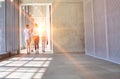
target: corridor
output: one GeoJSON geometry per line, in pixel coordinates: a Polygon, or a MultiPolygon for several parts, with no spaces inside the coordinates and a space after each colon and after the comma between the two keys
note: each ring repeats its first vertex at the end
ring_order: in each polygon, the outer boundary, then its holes
{"type": "Polygon", "coordinates": [[[120,79],[120,21],[120,0],[0,0],[0,79],[120,79]],[[35,40],[37,34],[37,45],[35,40]],[[30,26],[27,29],[26,26],[30,26]],[[35,26],[39,26],[36,29],[35,26]],[[27,49],[28,47],[29,51],[27,49]]]}
{"type": "Polygon", "coordinates": [[[3,60],[0,63],[0,79],[119,79],[120,77],[120,65],[115,64],[110,62],[98,59],[88,56],[83,55],[85,54],[73,54],[66,53],[62,54],[42,54],[38,55],[34,54],[28,55],[23,54],[13,57],[3,60]]]}

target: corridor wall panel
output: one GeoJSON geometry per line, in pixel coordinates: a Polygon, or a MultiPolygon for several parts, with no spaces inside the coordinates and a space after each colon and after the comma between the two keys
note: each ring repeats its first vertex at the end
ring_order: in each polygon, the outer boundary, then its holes
{"type": "Polygon", "coordinates": [[[95,41],[95,55],[100,57],[105,58],[107,57],[106,44],[106,30],[105,26],[106,28],[105,23],[105,13],[104,0],[93,0],[93,5],[94,9],[93,7],[94,21],[94,27],[95,41]]]}
{"type": "Polygon", "coordinates": [[[11,2],[11,43],[12,47],[11,51],[14,51],[15,48],[14,47],[15,41],[14,43],[15,39],[14,37],[15,31],[15,27],[14,23],[15,19],[14,8],[15,10],[14,6],[14,2],[15,1],[11,2]]]}
{"type": "Polygon", "coordinates": [[[4,54],[6,50],[5,45],[6,47],[5,39],[6,41],[5,36],[5,1],[4,0],[0,2],[0,54],[4,54]]]}
{"type": "Polygon", "coordinates": [[[18,50],[19,48],[19,0],[15,0],[15,4],[17,5],[15,8],[15,23],[14,21],[15,25],[15,50],[18,50]]]}
{"type": "MultiPolygon", "coordinates": [[[[12,16],[13,20],[12,24],[13,22],[12,26],[13,24],[13,30],[12,28],[13,34],[13,41],[14,39],[13,46],[13,51],[16,51],[20,48],[18,48],[19,40],[19,0],[14,0],[12,4],[13,11],[12,15],[13,17],[12,16]]],[[[13,52],[13,53],[14,53],[15,52],[13,52]]]]}
{"type": "Polygon", "coordinates": [[[86,43],[86,47],[85,45],[86,54],[89,55],[102,59],[113,62],[120,64],[120,7],[119,3],[120,5],[120,0],[85,0],[84,2],[84,9],[85,29],[86,27],[85,31],[85,40],[88,40],[84,42],[86,43]],[[92,20],[94,24],[94,26],[93,24],[94,30],[92,30],[90,31],[94,31],[94,42],[88,41],[91,36],[89,30],[86,30],[87,28],[91,26],[91,25],[87,23],[89,22],[87,21],[88,19],[90,23],[92,20]],[[89,16],[85,14],[90,13],[89,11],[88,13],[89,5],[86,5],[85,2],[89,2],[87,1],[93,1],[93,19],[89,19],[89,16]],[[94,44],[95,44],[95,50],[93,55],[90,51],[89,53],[89,49],[93,49],[92,48],[88,48],[89,44],[93,45],[94,44]],[[86,8],[87,6],[88,8],[86,8]],[[93,44],[91,44],[92,42],[93,44]],[[87,17],[87,20],[86,19],[87,17]]]}
{"type": "Polygon", "coordinates": [[[92,9],[92,2],[90,1],[87,2],[86,0],[84,3],[84,19],[85,25],[84,23],[85,36],[86,40],[85,38],[85,49],[86,47],[85,51],[87,54],[94,55],[95,50],[94,49],[94,28],[93,19],[91,18],[93,18],[92,14],[93,16],[92,12],[93,14],[92,9]]]}
{"type": "Polygon", "coordinates": [[[8,0],[6,2],[6,36],[7,48],[7,52],[11,52],[12,50],[13,45],[12,42],[13,44],[12,37],[13,39],[12,35],[13,37],[12,32],[12,19],[13,21],[12,14],[12,5],[10,1],[8,0]]]}
{"type": "Polygon", "coordinates": [[[109,54],[110,60],[117,62],[119,62],[120,64],[120,0],[106,0],[107,5],[106,3],[107,9],[107,15],[108,29],[108,36],[109,40],[108,38],[109,44],[109,54]]]}
{"type": "Polygon", "coordinates": [[[7,48],[6,52],[10,52],[13,53],[19,49],[18,46],[19,41],[18,43],[19,40],[18,39],[19,30],[18,32],[19,24],[18,26],[19,22],[18,21],[19,17],[18,8],[19,10],[18,6],[19,7],[18,5],[19,1],[18,0],[11,2],[10,0],[6,0],[6,14],[5,12],[6,16],[6,21],[5,19],[6,25],[6,48],[7,48]]]}

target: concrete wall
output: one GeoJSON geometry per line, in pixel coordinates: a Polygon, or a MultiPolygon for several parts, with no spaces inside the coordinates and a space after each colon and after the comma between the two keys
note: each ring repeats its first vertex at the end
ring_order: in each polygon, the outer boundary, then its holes
{"type": "Polygon", "coordinates": [[[84,37],[83,20],[83,2],[80,0],[34,0],[36,1],[32,0],[21,0],[22,5],[23,4],[32,3],[51,3],[52,5],[52,18],[51,16],[52,21],[52,25],[53,39],[52,38],[53,44],[53,50],[55,53],[60,52],[66,51],[67,52],[84,52],[84,37]]]}
{"type": "Polygon", "coordinates": [[[120,6],[119,5],[120,1],[118,0],[84,0],[84,13],[85,19],[84,17],[85,25],[85,50],[87,55],[89,55],[99,58],[114,62],[119,63],[120,63],[120,42],[119,44],[120,34],[119,32],[120,28],[120,21],[119,23],[120,17],[119,18],[120,14],[120,9],[119,11],[120,6]]]}
{"type": "Polygon", "coordinates": [[[83,31],[84,33],[83,28],[83,9],[82,2],[78,2],[77,4],[77,2],[73,3],[65,2],[65,3],[63,2],[61,3],[56,3],[58,4],[54,3],[53,6],[53,12],[52,16],[53,22],[53,30],[54,28],[53,35],[53,40],[54,46],[53,48],[55,52],[59,52],[63,50],[61,50],[62,47],[65,51],[70,52],[84,52],[84,43],[83,39],[84,41],[83,37],[84,39],[83,34],[84,36],[83,31]],[[61,48],[58,47],[60,46],[61,48]]]}

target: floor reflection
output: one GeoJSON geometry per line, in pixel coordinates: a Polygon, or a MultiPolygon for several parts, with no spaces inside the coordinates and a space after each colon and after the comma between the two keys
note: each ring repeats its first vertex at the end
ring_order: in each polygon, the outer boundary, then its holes
{"type": "Polygon", "coordinates": [[[46,71],[46,70],[49,66],[50,63],[52,59],[52,57],[16,57],[0,62],[0,79],[42,79],[42,77],[46,71]]]}

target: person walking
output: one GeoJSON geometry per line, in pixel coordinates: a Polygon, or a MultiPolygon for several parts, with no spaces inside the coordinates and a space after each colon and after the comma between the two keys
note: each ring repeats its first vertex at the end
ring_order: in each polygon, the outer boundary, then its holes
{"type": "Polygon", "coordinates": [[[35,52],[38,53],[39,53],[39,39],[40,41],[39,37],[40,33],[39,32],[38,24],[35,24],[33,28],[33,34],[34,44],[35,52]]]}
{"type": "Polygon", "coordinates": [[[27,52],[27,54],[30,54],[30,48],[31,36],[30,28],[28,24],[27,23],[24,30],[25,40],[27,52]]]}
{"type": "Polygon", "coordinates": [[[42,26],[42,31],[41,35],[42,43],[42,52],[45,52],[46,44],[48,44],[47,35],[47,30],[46,26],[42,26]]]}

